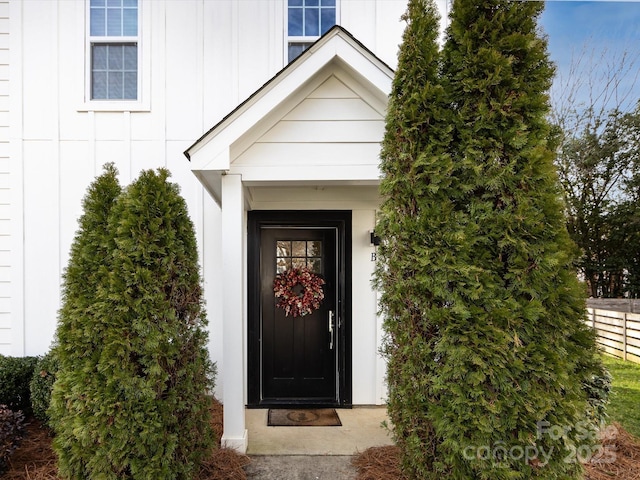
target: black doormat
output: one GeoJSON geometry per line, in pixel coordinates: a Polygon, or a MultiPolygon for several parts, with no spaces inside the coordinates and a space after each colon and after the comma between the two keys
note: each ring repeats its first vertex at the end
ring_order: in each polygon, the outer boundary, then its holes
{"type": "Polygon", "coordinates": [[[269,409],[267,426],[343,426],[335,409],[331,408],[323,408],[321,409],[269,409]]]}

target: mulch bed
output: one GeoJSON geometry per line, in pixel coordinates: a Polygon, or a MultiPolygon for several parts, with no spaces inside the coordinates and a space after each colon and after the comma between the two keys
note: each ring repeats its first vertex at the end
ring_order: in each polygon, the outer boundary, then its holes
{"type": "MultiPolygon", "coordinates": [[[[33,418],[27,428],[27,434],[20,447],[9,459],[9,470],[2,476],[2,480],[59,480],[57,473],[57,458],[51,447],[52,436],[49,429],[33,418]]],[[[235,450],[226,448],[217,448],[212,453],[211,457],[203,463],[198,480],[246,480],[247,476],[243,468],[249,461],[249,457],[238,454],[235,450]]],[[[212,407],[212,425],[219,445],[222,434],[222,405],[216,400],[212,407]]]]}
{"type": "MultiPolygon", "coordinates": [[[[598,463],[596,459],[585,465],[585,480],[640,480],[640,439],[629,434],[618,424],[614,424],[613,434],[602,440],[604,451],[608,453],[603,456],[604,463],[598,463]],[[605,462],[613,457],[615,453],[615,462],[605,462]]],[[[400,471],[400,449],[395,446],[369,448],[353,458],[352,462],[358,471],[357,480],[408,480],[400,471]]]]}
{"type": "Polygon", "coordinates": [[[408,480],[400,471],[400,449],[395,446],[384,446],[382,447],[372,447],[365,450],[352,459],[352,463],[358,471],[357,480],[408,480]]]}
{"type": "MultiPolygon", "coordinates": [[[[56,457],[51,447],[52,438],[49,430],[41,425],[37,420],[32,420],[27,429],[27,434],[20,447],[9,460],[9,470],[2,476],[3,480],[59,480],[57,474],[56,457]]],[[[605,451],[615,453],[615,461],[611,463],[591,463],[586,465],[586,480],[640,480],[640,439],[632,436],[619,425],[615,424],[615,434],[603,440],[605,451]]],[[[408,480],[400,473],[400,453],[398,447],[392,446],[370,448],[355,456],[352,461],[358,472],[357,480],[408,480]]],[[[217,448],[212,453],[211,457],[204,462],[198,480],[246,480],[247,477],[243,467],[250,462],[249,457],[238,454],[235,450],[224,448],[217,448]]],[[[222,405],[216,401],[212,409],[212,423],[219,444],[222,433],[222,405]]]]}
{"type": "Polygon", "coordinates": [[[612,478],[624,480],[640,480],[640,438],[634,437],[623,429],[617,422],[614,426],[613,434],[603,440],[602,444],[605,452],[611,452],[615,454],[615,461],[610,463],[603,463],[599,464],[595,462],[588,464],[586,470],[586,480],[611,480],[612,478]]]}

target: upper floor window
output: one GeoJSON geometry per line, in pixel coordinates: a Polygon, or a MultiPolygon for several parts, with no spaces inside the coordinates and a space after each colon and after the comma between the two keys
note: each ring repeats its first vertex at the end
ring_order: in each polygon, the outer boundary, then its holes
{"type": "Polygon", "coordinates": [[[298,56],[322,35],[337,23],[336,6],[336,0],[288,0],[288,18],[287,22],[288,28],[287,32],[288,60],[290,62],[298,56]]]}
{"type": "Polygon", "coordinates": [[[139,17],[138,0],[90,0],[89,7],[89,26],[90,96],[91,100],[138,100],[139,80],[138,70],[139,58],[139,17]]]}

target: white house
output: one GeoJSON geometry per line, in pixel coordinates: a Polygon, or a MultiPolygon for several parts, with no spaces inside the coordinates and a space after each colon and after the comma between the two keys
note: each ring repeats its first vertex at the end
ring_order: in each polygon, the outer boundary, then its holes
{"type": "Polygon", "coordinates": [[[404,23],[399,20],[406,7],[406,0],[0,0],[0,353],[15,356],[45,354],[55,333],[61,279],[86,190],[105,162],[115,162],[125,186],[143,169],[167,167],[181,187],[197,230],[210,327],[210,353],[219,370],[216,394],[225,404],[224,440],[243,451],[247,446],[244,408],[289,404],[345,406],[384,403],[384,363],[378,353],[382,337],[376,293],[371,284],[376,251],[371,239],[378,205],[379,155],[387,100],[404,23]],[[319,309],[304,317],[287,316],[276,306],[272,287],[275,274],[295,265],[307,265],[325,278],[325,297],[319,309]]]}

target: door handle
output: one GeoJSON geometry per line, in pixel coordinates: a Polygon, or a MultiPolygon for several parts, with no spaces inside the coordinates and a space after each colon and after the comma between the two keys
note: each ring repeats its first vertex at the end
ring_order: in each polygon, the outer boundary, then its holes
{"type": "Polygon", "coordinates": [[[333,333],[334,329],[334,312],[330,310],[329,313],[329,321],[328,328],[330,336],[330,340],[329,349],[333,351],[333,347],[334,341],[333,339],[334,337],[333,333]]]}

